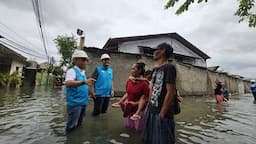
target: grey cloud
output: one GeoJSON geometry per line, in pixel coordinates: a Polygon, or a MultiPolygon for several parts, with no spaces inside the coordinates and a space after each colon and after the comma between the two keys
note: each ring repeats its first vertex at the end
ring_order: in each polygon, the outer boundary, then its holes
{"type": "MultiPolygon", "coordinates": [[[[208,65],[220,65],[225,70],[235,74],[239,74],[250,77],[254,77],[255,68],[254,64],[256,63],[253,53],[256,53],[255,43],[256,29],[248,28],[246,23],[238,24],[238,18],[233,15],[237,7],[237,3],[232,0],[216,0],[200,5],[194,4],[189,11],[179,16],[174,15],[175,9],[164,10],[163,7],[166,1],[152,0],[143,0],[139,1],[135,0],[107,0],[109,1],[96,0],[92,1],[88,0],[42,0],[42,10],[45,22],[46,31],[49,44],[49,54],[57,56],[57,49],[52,40],[59,34],[69,34],[74,33],[77,27],[84,29],[86,37],[86,45],[91,46],[102,47],[109,37],[114,37],[138,35],[160,33],[175,32],[179,33],[195,45],[212,57],[209,61],[208,65]]],[[[22,11],[33,13],[31,1],[22,0],[17,2],[13,0],[5,0],[0,2],[4,6],[10,8],[18,13],[22,11]]],[[[25,28],[28,32],[25,36],[36,44],[41,45],[36,29],[27,30],[35,21],[26,15],[27,22],[20,22],[21,26],[16,28],[16,30],[23,33],[25,28]]],[[[15,18],[5,18],[6,23],[11,23],[15,21],[15,18]]],[[[5,16],[0,14],[1,18],[5,16]]]]}
{"type": "Polygon", "coordinates": [[[28,11],[32,11],[34,10],[30,8],[32,8],[32,4],[31,0],[1,0],[1,1],[0,3],[5,6],[11,9],[21,10],[24,11],[22,10],[28,11]]]}

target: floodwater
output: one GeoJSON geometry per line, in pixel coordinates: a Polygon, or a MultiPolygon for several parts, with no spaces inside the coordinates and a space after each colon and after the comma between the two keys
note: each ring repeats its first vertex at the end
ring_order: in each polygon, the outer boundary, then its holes
{"type": "MultiPolygon", "coordinates": [[[[134,144],[140,144],[141,140],[140,133],[124,128],[122,114],[120,109],[109,107],[108,113],[95,118],[91,117],[92,107],[92,102],[91,100],[87,110],[87,116],[82,126],[67,136],[63,135],[66,120],[65,107],[65,96],[64,89],[57,89],[40,87],[34,88],[23,88],[15,90],[10,90],[0,89],[0,144],[52,144],[56,143],[75,144],[109,144],[113,143],[134,144]],[[128,135],[130,137],[121,137],[120,134],[128,135]]],[[[221,105],[217,105],[212,97],[186,97],[182,104],[182,113],[176,116],[176,135],[178,144],[256,144],[256,105],[252,101],[252,97],[249,93],[248,95],[232,96],[230,102],[221,105]]]]}

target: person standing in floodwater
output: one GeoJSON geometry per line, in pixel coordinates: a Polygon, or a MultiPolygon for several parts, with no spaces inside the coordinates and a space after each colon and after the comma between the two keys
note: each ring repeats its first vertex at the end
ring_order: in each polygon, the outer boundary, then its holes
{"type": "Polygon", "coordinates": [[[229,94],[228,90],[224,84],[223,83],[221,90],[222,95],[224,96],[224,100],[225,102],[229,101],[229,94]]]}
{"type": "Polygon", "coordinates": [[[136,129],[138,131],[142,131],[144,122],[143,115],[144,110],[146,106],[145,102],[149,95],[149,84],[147,80],[142,78],[144,77],[143,76],[145,71],[145,64],[143,63],[137,63],[132,65],[131,70],[131,76],[134,78],[129,78],[126,83],[126,92],[124,96],[122,97],[118,103],[121,107],[122,110],[126,128],[136,129]],[[136,115],[135,117],[134,115],[137,111],[138,111],[137,117],[136,115]],[[133,115],[134,116],[134,118],[132,120],[133,115]]]}
{"type": "Polygon", "coordinates": [[[251,80],[251,90],[254,97],[254,102],[256,105],[256,85],[255,80],[251,80]]]}
{"type": "Polygon", "coordinates": [[[72,56],[72,59],[75,66],[69,69],[66,74],[65,80],[66,90],[66,94],[67,108],[68,118],[65,131],[66,131],[66,134],[82,124],[83,118],[85,115],[86,111],[86,107],[88,103],[88,85],[92,85],[92,82],[96,80],[95,79],[89,78],[88,80],[84,70],[88,62],[88,56],[84,51],[80,50],[75,50],[72,56]]]}
{"type": "Polygon", "coordinates": [[[168,63],[168,60],[173,53],[173,49],[170,45],[166,43],[161,43],[163,44],[158,45],[155,52],[153,58],[157,63],[157,67],[153,68],[152,81],[152,93],[149,102],[148,108],[145,114],[145,125],[143,135],[143,140],[144,144],[175,144],[175,133],[174,110],[174,102],[176,90],[176,68],[172,65],[168,63]]]}
{"type": "Polygon", "coordinates": [[[92,114],[93,116],[97,116],[102,113],[106,113],[108,108],[110,98],[113,94],[113,73],[112,68],[109,67],[110,61],[110,56],[107,54],[103,54],[101,57],[101,59],[102,65],[101,65],[97,67],[92,75],[92,78],[96,79],[94,86],[91,91],[95,93],[92,94],[92,96],[94,100],[94,109],[92,114]]]}
{"type": "Polygon", "coordinates": [[[222,90],[221,92],[222,86],[222,85],[220,81],[216,80],[215,82],[216,84],[216,88],[214,89],[214,93],[216,101],[216,103],[222,103],[224,99],[224,96],[222,94],[222,90]]]}

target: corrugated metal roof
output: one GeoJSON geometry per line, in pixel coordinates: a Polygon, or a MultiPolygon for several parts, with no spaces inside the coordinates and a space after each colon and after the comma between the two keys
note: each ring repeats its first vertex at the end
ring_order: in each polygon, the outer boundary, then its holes
{"type": "Polygon", "coordinates": [[[5,55],[10,56],[13,58],[17,58],[23,61],[26,61],[27,58],[20,53],[18,53],[16,49],[18,48],[16,47],[19,47],[14,44],[3,38],[0,38],[0,48],[1,54],[5,54],[3,55],[7,56],[5,55]]]}

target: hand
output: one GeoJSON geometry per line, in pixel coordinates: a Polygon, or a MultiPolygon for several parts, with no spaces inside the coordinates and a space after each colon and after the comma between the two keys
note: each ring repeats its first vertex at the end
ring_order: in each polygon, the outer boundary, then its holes
{"type": "Polygon", "coordinates": [[[93,84],[96,80],[93,78],[87,78],[89,79],[85,80],[85,83],[88,85],[93,85],[93,84]]]}
{"type": "Polygon", "coordinates": [[[126,99],[123,103],[126,105],[130,102],[126,99]]]}
{"type": "Polygon", "coordinates": [[[114,97],[114,90],[112,90],[111,93],[111,97],[114,97]]]}
{"type": "Polygon", "coordinates": [[[96,99],[95,93],[91,93],[91,97],[92,99],[96,99]]]}
{"type": "Polygon", "coordinates": [[[182,96],[177,96],[178,101],[181,102],[184,100],[182,96]]]}
{"type": "Polygon", "coordinates": [[[161,111],[159,115],[160,117],[160,119],[164,119],[165,117],[165,113],[164,115],[161,111]]]}
{"type": "Polygon", "coordinates": [[[133,81],[137,80],[136,79],[135,77],[131,76],[129,76],[129,79],[133,81]]]}

